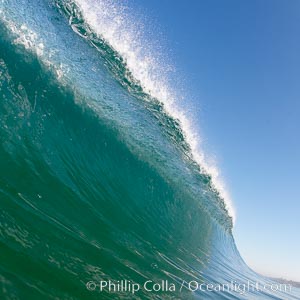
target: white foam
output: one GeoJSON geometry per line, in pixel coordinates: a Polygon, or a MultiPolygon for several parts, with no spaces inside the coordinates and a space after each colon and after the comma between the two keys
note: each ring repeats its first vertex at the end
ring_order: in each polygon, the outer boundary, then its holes
{"type": "Polygon", "coordinates": [[[176,96],[175,89],[170,88],[168,81],[168,71],[171,67],[163,61],[158,59],[158,54],[157,47],[153,47],[154,43],[148,40],[144,33],[143,23],[139,21],[133,15],[129,8],[119,1],[105,0],[74,0],[80,9],[85,20],[94,32],[102,38],[116,51],[124,58],[127,66],[133,76],[140,84],[145,92],[156,98],[163,103],[167,113],[179,121],[187,142],[190,145],[194,159],[198,162],[203,172],[211,176],[213,186],[224,200],[227,209],[231,217],[235,220],[235,213],[230,196],[225,187],[224,182],[221,178],[220,172],[215,163],[208,159],[200,145],[200,138],[190,120],[190,116],[182,109],[177,101],[180,97],[176,96]]]}
{"type": "Polygon", "coordinates": [[[43,39],[35,31],[30,28],[25,24],[20,25],[11,21],[7,19],[3,15],[3,20],[7,25],[12,33],[16,34],[16,37],[13,42],[15,45],[19,44],[24,46],[28,50],[37,54],[38,57],[43,58],[44,64],[53,69],[60,80],[64,75],[69,72],[67,65],[61,63],[59,64],[53,62],[50,58],[52,55],[51,51],[46,50],[43,39]]]}

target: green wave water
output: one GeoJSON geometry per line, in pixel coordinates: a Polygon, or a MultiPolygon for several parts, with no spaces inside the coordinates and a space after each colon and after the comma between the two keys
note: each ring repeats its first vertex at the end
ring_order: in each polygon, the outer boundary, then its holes
{"type": "Polygon", "coordinates": [[[0,211],[0,265],[0,299],[249,299],[300,299],[296,292],[253,290],[202,291],[194,288],[196,283],[271,283],[268,279],[261,277],[247,267],[238,253],[231,233],[232,221],[223,199],[213,183],[211,175],[203,171],[195,160],[179,121],[167,113],[163,104],[148,93],[127,67],[125,58],[94,31],[85,19],[77,3],[72,1],[2,0],[0,6],[0,211]],[[138,284],[141,288],[137,292],[100,290],[99,282],[109,281],[138,284]],[[146,281],[160,284],[158,291],[143,288],[146,281]]]}

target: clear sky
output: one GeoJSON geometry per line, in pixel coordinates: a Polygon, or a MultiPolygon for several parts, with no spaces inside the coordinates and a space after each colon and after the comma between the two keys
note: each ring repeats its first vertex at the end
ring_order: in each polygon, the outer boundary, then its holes
{"type": "Polygon", "coordinates": [[[300,86],[300,0],[192,0],[188,1],[154,0],[131,0],[155,25],[159,27],[175,66],[184,82],[183,86],[189,90],[193,107],[198,107],[197,114],[198,125],[205,138],[205,148],[216,156],[225,181],[232,196],[237,216],[234,234],[239,249],[246,262],[254,269],[264,274],[300,281],[300,86]]]}

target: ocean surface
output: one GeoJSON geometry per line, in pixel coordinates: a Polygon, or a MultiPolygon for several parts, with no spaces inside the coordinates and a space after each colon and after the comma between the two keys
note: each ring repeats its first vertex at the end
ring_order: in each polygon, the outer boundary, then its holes
{"type": "Polygon", "coordinates": [[[251,270],[242,259],[236,247],[232,233],[234,214],[225,192],[214,173],[195,149],[194,139],[187,121],[189,117],[180,113],[167,89],[160,69],[152,69],[155,59],[144,55],[143,48],[139,48],[142,36],[132,36],[132,25],[121,2],[84,0],[0,0],[0,259],[0,299],[275,299],[300,299],[299,289],[293,288],[288,290],[251,270]]]}

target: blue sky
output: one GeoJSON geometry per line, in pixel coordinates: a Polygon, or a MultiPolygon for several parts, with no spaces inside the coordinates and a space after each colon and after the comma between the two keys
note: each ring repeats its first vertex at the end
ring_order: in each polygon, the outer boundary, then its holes
{"type": "Polygon", "coordinates": [[[134,0],[134,3],[160,31],[177,70],[184,82],[183,86],[189,90],[191,106],[197,107],[197,125],[204,136],[206,150],[216,156],[225,181],[232,196],[237,215],[234,233],[239,250],[246,261],[252,268],[266,275],[277,276],[300,281],[300,175],[300,9],[300,2],[296,0],[198,0],[182,1],[150,0],[134,0]]]}

